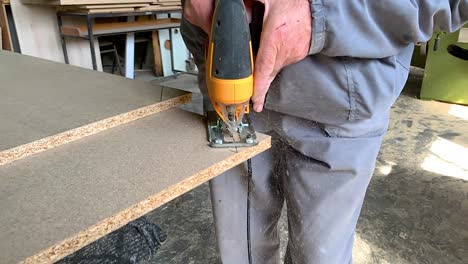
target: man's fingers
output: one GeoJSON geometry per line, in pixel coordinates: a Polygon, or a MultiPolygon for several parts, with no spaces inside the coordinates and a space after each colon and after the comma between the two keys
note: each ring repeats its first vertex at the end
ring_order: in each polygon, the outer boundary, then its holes
{"type": "Polygon", "coordinates": [[[254,94],[252,98],[252,101],[254,105],[254,111],[258,112],[262,112],[265,99],[266,95],[270,86],[276,75],[275,68],[277,57],[277,50],[274,44],[274,40],[266,30],[262,34],[260,45],[256,60],[254,76],[254,94]]]}
{"type": "Polygon", "coordinates": [[[244,0],[244,3],[246,10],[248,20],[249,24],[252,20],[252,8],[254,0],[244,0]]]}
{"type": "Polygon", "coordinates": [[[205,19],[203,22],[202,26],[201,26],[204,31],[206,34],[210,34],[211,28],[211,18],[209,19],[205,19]]]}
{"type": "MultiPolygon", "coordinates": [[[[255,80],[255,86],[254,95],[252,98],[253,105],[255,113],[256,112],[261,112],[263,109],[267,92],[270,85],[273,80],[273,78],[269,77],[264,77],[266,78],[261,78],[261,80],[259,81],[255,80]],[[261,87],[260,89],[257,87],[261,87]]],[[[259,79],[258,76],[257,79],[259,79]]]]}
{"type": "Polygon", "coordinates": [[[211,23],[213,12],[213,0],[191,0],[185,2],[184,13],[184,18],[192,24],[199,27],[208,34],[211,29],[211,23]]]}

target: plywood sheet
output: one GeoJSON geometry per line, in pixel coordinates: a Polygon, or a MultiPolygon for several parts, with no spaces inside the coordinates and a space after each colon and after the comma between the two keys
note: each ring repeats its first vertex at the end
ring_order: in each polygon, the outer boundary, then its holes
{"type": "Polygon", "coordinates": [[[0,51],[0,95],[0,153],[0,165],[8,163],[45,150],[122,124],[175,106],[190,101],[190,94],[185,92],[174,89],[164,88],[140,81],[130,80],[117,76],[35,58],[4,51],[0,51]]]}
{"type": "Polygon", "coordinates": [[[75,251],[205,182],[269,148],[271,143],[269,137],[259,134],[260,145],[251,148],[231,149],[211,149],[207,144],[205,123],[200,116],[177,109],[172,109],[139,120],[22,160],[8,165],[0,166],[0,231],[0,252],[5,263],[13,263],[28,258],[28,263],[53,262],[75,251]]]}

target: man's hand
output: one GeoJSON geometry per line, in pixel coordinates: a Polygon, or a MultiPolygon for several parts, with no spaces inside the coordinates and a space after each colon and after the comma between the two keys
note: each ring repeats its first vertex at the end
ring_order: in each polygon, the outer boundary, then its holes
{"type": "Polygon", "coordinates": [[[254,95],[252,99],[254,106],[254,111],[259,112],[263,110],[266,95],[272,82],[281,69],[289,65],[299,61],[306,57],[310,47],[312,22],[310,4],[308,0],[259,0],[265,4],[265,14],[263,28],[260,45],[256,60],[254,79],[254,95]]]}
{"type": "MultiPolygon", "coordinates": [[[[263,30],[258,54],[256,60],[254,76],[254,94],[252,98],[254,106],[254,111],[261,112],[263,109],[265,98],[271,83],[280,70],[289,65],[299,61],[306,57],[310,48],[312,26],[310,4],[308,0],[257,0],[265,4],[265,12],[263,30]]],[[[207,33],[210,31],[213,11],[213,0],[187,0],[185,4],[185,9],[184,14],[187,20],[193,24],[200,27],[207,33]]],[[[250,11],[252,0],[245,1],[248,12],[250,11]]]]}
{"type": "Polygon", "coordinates": [[[192,24],[199,27],[208,34],[210,32],[212,20],[214,4],[214,0],[186,0],[184,10],[184,17],[192,24]]]}

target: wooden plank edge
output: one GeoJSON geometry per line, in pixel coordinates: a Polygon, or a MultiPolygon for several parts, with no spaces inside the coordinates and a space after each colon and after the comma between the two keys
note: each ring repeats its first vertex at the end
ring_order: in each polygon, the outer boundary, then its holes
{"type": "Polygon", "coordinates": [[[129,3],[127,4],[111,4],[93,5],[82,5],[74,6],[74,7],[82,9],[103,9],[114,8],[133,7],[143,7],[151,5],[148,3],[143,3],[139,4],[135,3],[129,3]]]}
{"type": "Polygon", "coordinates": [[[151,5],[146,7],[137,8],[134,10],[141,11],[172,11],[176,12],[177,11],[181,11],[182,9],[182,7],[180,6],[167,6],[155,5],[151,5]]]}
{"type": "Polygon", "coordinates": [[[59,146],[96,134],[104,131],[148,116],[160,112],[170,109],[182,104],[190,102],[192,98],[191,92],[186,94],[147,106],[128,112],[114,116],[86,125],[76,128],[51,136],[0,152],[0,166],[5,165],[24,158],[34,155],[59,146]]]}
{"type": "Polygon", "coordinates": [[[89,14],[104,13],[120,13],[133,12],[134,10],[134,8],[112,8],[108,9],[88,9],[84,10],[84,12],[89,14]]]}
{"type": "Polygon", "coordinates": [[[68,238],[57,244],[35,255],[28,258],[21,263],[27,264],[34,263],[53,263],[77,251],[110,233],[141,217],[187,192],[214,178],[222,173],[271,148],[271,138],[267,137],[263,140],[261,140],[257,146],[243,149],[229,158],[223,161],[205,169],[181,182],[165,190],[147,198],[147,199],[134,205],[115,215],[105,219],[72,237],[68,238]]]}

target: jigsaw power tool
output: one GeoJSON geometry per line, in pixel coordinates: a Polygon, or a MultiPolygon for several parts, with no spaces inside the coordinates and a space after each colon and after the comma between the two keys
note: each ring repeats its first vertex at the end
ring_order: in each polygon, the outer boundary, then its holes
{"type": "Polygon", "coordinates": [[[207,111],[209,140],[212,147],[243,147],[254,146],[258,144],[255,132],[250,122],[248,115],[250,108],[250,100],[253,94],[253,73],[254,63],[250,33],[246,10],[243,0],[216,0],[210,37],[206,52],[206,76],[208,91],[214,111],[207,111]]]}

